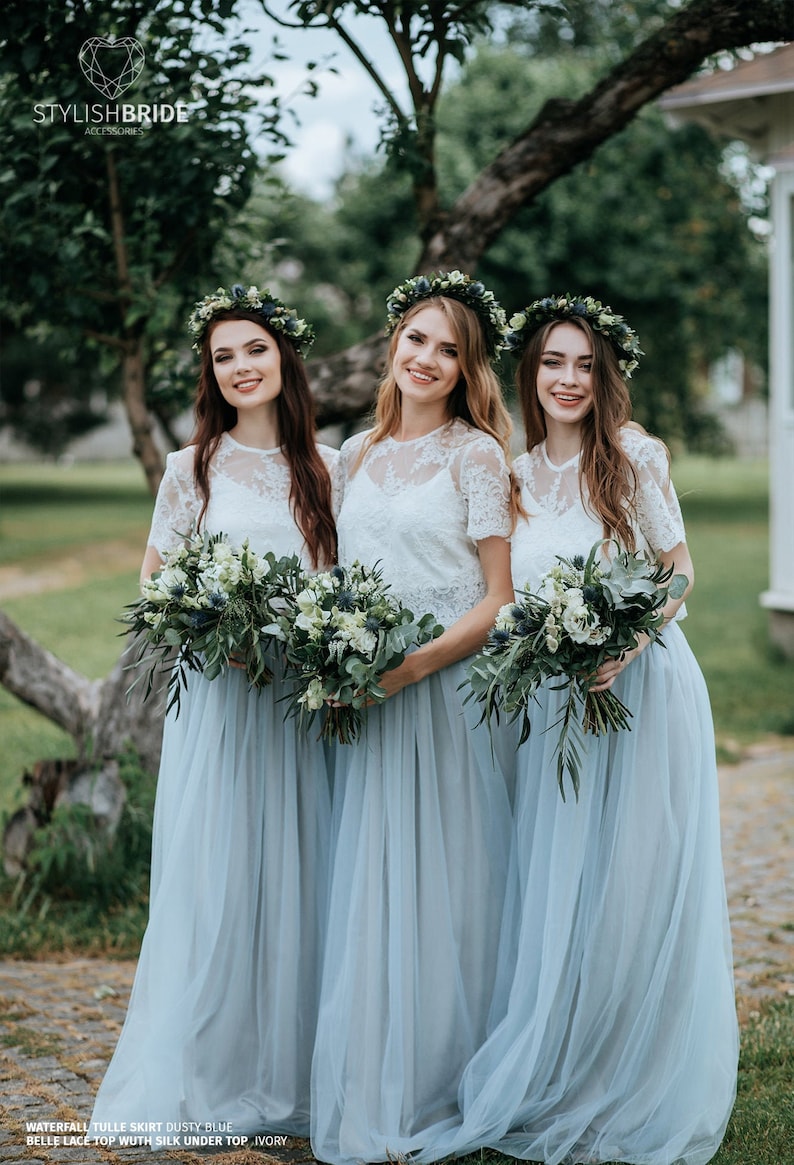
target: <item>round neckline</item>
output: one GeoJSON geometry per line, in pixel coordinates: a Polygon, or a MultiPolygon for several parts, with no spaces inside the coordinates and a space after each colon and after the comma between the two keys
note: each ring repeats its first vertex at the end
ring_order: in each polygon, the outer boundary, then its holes
{"type": "Polygon", "coordinates": [[[560,464],[555,464],[550,458],[547,451],[545,439],[541,446],[541,450],[543,458],[547,466],[554,472],[561,472],[575,465],[579,460],[581,451],[577,451],[575,455],[564,462],[560,464]]]}
{"type": "Polygon", "coordinates": [[[405,446],[422,441],[439,433],[443,430],[452,426],[457,418],[454,417],[447,420],[432,430],[417,437],[404,440],[399,440],[390,433],[387,439],[399,446],[405,446]]]}
{"type": "Polygon", "coordinates": [[[272,448],[262,448],[243,444],[231,435],[229,431],[224,431],[224,435],[227,440],[236,447],[243,450],[267,455],[271,455],[281,453],[281,446],[277,446],[272,448]]]}

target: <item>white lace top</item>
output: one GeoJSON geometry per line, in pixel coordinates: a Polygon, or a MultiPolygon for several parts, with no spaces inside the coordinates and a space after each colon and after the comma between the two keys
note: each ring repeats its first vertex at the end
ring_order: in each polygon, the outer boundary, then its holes
{"type": "MultiPolygon", "coordinates": [[[[549,460],[544,443],[515,459],[514,471],[521,485],[523,503],[529,517],[526,521],[520,520],[511,540],[513,581],[516,588],[535,589],[542,574],[555,565],[556,556],[587,555],[594,542],[603,536],[602,524],[588,509],[579,492],[579,456],[557,467],[549,460]]],[[[634,465],[638,476],[638,491],[636,497],[637,520],[633,524],[638,548],[654,552],[670,550],[686,539],[681,511],[670,477],[666,451],[659,441],[635,429],[623,428],[621,436],[624,449],[634,465]]]]}
{"type": "Polygon", "coordinates": [[[486,588],[477,550],[477,542],[491,536],[509,537],[511,525],[509,511],[509,472],[501,449],[495,439],[457,419],[420,438],[402,443],[388,437],[369,449],[359,467],[355,464],[366,434],[358,434],[343,444],[337,466],[338,524],[340,563],[379,564],[395,595],[418,616],[431,611],[444,626],[450,626],[485,596],[486,588]]]}
{"type": "MultiPolygon", "coordinates": [[[[233,545],[238,546],[247,538],[253,550],[259,553],[271,551],[278,557],[293,554],[305,556],[305,542],[294,521],[289,502],[291,480],[287,461],[280,448],[265,450],[243,446],[224,432],[209,467],[210,501],[201,527],[213,533],[225,533],[233,545]]],[[[202,503],[193,480],[194,445],[167,455],[166,470],[158,490],[148,542],[162,554],[178,546],[183,536],[195,530],[202,503]]],[[[321,455],[332,473],[337,451],[320,444],[321,455]]]]}

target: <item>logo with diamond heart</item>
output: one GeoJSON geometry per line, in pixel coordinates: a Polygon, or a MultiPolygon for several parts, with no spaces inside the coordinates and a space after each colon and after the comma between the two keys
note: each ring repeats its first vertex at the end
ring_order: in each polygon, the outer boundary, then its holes
{"type": "Polygon", "coordinates": [[[109,100],[115,100],[135,83],[143,68],[146,59],[143,48],[135,38],[127,37],[111,40],[100,37],[91,37],[83,44],[79,53],[79,62],[84,75],[91,85],[109,100]]]}

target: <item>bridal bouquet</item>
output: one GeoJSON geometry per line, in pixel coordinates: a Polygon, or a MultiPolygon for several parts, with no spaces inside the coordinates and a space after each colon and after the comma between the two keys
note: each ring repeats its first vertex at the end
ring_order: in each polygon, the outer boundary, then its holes
{"type": "Polygon", "coordinates": [[[145,699],[151,692],[157,668],[169,670],[167,709],[176,705],[178,715],[181,694],[189,671],[201,671],[207,679],[214,679],[226,669],[232,659],[244,668],[251,687],[260,688],[270,683],[273,676],[266,662],[266,649],[271,637],[264,626],[273,622],[286,595],[298,587],[303,577],[297,556],[276,559],[271,551],[261,556],[250,549],[246,540],[239,549],[232,548],[225,535],[204,533],[195,534],[165,557],[162,568],[141,584],[142,597],[127,606],[120,620],[128,625],[126,633],[136,636],[134,661],[128,666],[143,669],[128,691],[144,680],[146,685],[145,699]]]}
{"type": "Polygon", "coordinates": [[[593,546],[586,561],[581,555],[570,559],[558,557],[558,564],[542,576],[537,592],[519,591],[519,601],[501,608],[484,649],[469,666],[468,679],[471,689],[466,699],[475,698],[484,705],[483,718],[489,722],[503,712],[511,723],[521,717],[521,744],[530,734],[529,705],[543,683],[559,677],[555,690],[568,690],[557,747],[557,780],[564,800],[564,772],[569,774],[577,800],[580,786],[582,732],[600,735],[610,730],[628,729],[631,712],[611,690],[592,692],[593,675],[600,665],[636,647],[641,633],[661,642],[662,609],[668,599],[684,595],[688,579],[641,553],[618,551],[606,565],[598,561],[603,539],[593,546]]]}
{"type": "Polygon", "coordinates": [[[378,679],[384,672],[401,664],[409,648],[428,642],[443,630],[428,613],[419,619],[392,599],[377,567],[368,568],[355,561],[349,568],[336,567],[305,579],[304,588],[289,598],[286,609],[268,630],[283,639],[287,659],[294,669],[291,713],[309,723],[322,714],[321,738],[347,743],[359,738],[368,705],[386,698],[378,679]]]}

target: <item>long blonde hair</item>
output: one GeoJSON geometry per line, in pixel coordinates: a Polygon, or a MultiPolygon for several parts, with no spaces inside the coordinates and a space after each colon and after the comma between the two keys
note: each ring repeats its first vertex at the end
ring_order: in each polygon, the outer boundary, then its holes
{"type": "Polygon", "coordinates": [[[602,522],[605,537],[615,537],[622,546],[632,550],[636,547],[631,519],[636,516],[637,474],[632,462],[623,449],[620,434],[621,428],[631,423],[631,404],[627,386],[619,368],[617,355],[609,340],[591,328],[585,319],[551,320],[531,336],[518,366],[516,380],[523,415],[528,451],[540,444],[546,437],[545,414],[538,400],[537,385],[538,370],[550,331],[562,322],[578,327],[587,337],[593,354],[591,373],[593,405],[582,423],[582,445],[579,466],[580,491],[593,512],[602,522]]]}
{"type": "MultiPolygon", "coordinates": [[[[437,307],[447,316],[456,345],[461,376],[448,401],[449,419],[459,418],[498,441],[509,467],[511,462],[510,440],[513,429],[513,423],[502,396],[501,387],[488,355],[482,326],[475,312],[464,304],[454,299],[441,296],[431,296],[415,304],[406,311],[391,337],[387,358],[387,367],[380,383],[373,418],[373,428],[362,444],[356,463],[360,464],[369,448],[398,430],[402,413],[402,397],[393,372],[393,359],[401,336],[417,313],[427,306],[437,307]]],[[[513,521],[524,511],[520,501],[520,488],[510,468],[511,495],[510,506],[513,521]]]]}
{"type": "Polygon", "coordinates": [[[457,300],[444,297],[427,297],[406,311],[391,338],[387,360],[387,369],[381,380],[374,412],[374,426],[365,443],[365,450],[397,430],[401,419],[402,397],[393,372],[393,360],[400,337],[416,314],[427,306],[437,307],[448,317],[456,344],[461,371],[461,378],[450,396],[448,404],[450,419],[458,417],[496,439],[507,456],[509,455],[512,421],[502,398],[500,385],[487,354],[482,328],[475,312],[457,300]]]}

